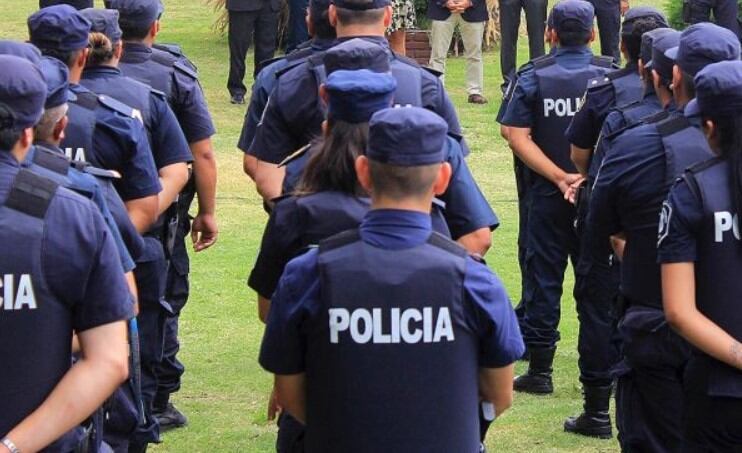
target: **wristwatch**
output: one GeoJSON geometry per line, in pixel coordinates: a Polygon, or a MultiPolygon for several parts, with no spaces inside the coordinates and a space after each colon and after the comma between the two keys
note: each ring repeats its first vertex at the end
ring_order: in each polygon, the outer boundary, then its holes
{"type": "Polygon", "coordinates": [[[17,447],[8,437],[4,437],[0,442],[1,443],[12,453],[21,453],[21,452],[17,447]]]}

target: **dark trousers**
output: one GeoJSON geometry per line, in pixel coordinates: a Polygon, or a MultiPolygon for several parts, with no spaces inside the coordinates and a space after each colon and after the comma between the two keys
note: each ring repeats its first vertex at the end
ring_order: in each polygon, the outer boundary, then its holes
{"type": "Polygon", "coordinates": [[[554,346],[560,338],[558,329],[565,271],[570,257],[575,264],[578,259],[578,242],[573,226],[575,215],[574,207],[564,199],[560,191],[551,185],[547,190],[543,185],[548,183],[541,182],[541,187],[533,189],[529,196],[530,207],[528,218],[528,246],[526,259],[527,281],[523,305],[525,312],[522,319],[521,326],[524,342],[528,347],[545,348],[554,346]]]}
{"type": "Polygon", "coordinates": [[[296,49],[296,47],[309,39],[306,21],[307,10],[308,4],[308,0],[289,0],[288,37],[286,47],[286,54],[296,49]]]}
{"type": "Polygon", "coordinates": [[[305,426],[298,421],[286,412],[282,412],[279,417],[278,422],[278,431],[276,443],[276,449],[277,453],[303,453],[305,426]]]}
{"type": "Polygon", "coordinates": [[[621,61],[621,56],[619,48],[620,34],[620,2],[615,0],[590,0],[595,9],[601,47],[601,55],[613,57],[617,64],[621,61]]]}
{"type": "Polygon", "coordinates": [[[254,11],[228,11],[228,37],[230,53],[230,69],[227,87],[232,96],[239,95],[243,96],[247,93],[247,89],[243,82],[246,70],[245,60],[249,49],[254,40],[255,47],[254,54],[254,67],[257,68],[259,63],[273,57],[276,46],[277,26],[278,14],[271,9],[270,2],[266,2],[262,10],[254,11]]]}
{"type": "Polygon", "coordinates": [[[544,36],[548,0],[501,0],[499,4],[500,12],[501,42],[501,52],[500,56],[501,72],[504,79],[516,68],[518,31],[520,26],[521,9],[525,10],[528,35],[529,51],[529,58],[532,59],[544,55],[544,36]]]}
{"type": "Polygon", "coordinates": [[[682,448],[683,392],[683,374],[690,355],[690,346],[666,324],[663,313],[660,309],[630,308],[619,324],[623,347],[624,359],[629,371],[619,377],[616,393],[616,414],[619,441],[624,452],[677,452],[682,448]]]}
{"type": "Polygon", "coordinates": [[[528,224],[528,211],[529,209],[528,190],[531,183],[530,178],[530,171],[526,165],[518,158],[514,156],[514,169],[518,200],[519,225],[518,240],[518,262],[521,274],[521,298],[515,309],[519,322],[521,322],[525,312],[523,301],[525,292],[527,294],[527,280],[526,260],[528,241],[528,236],[527,232],[528,224]]]}
{"type": "Polygon", "coordinates": [[[694,24],[694,23],[710,21],[713,10],[713,21],[718,25],[730,29],[742,40],[742,28],[738,19],[738,5],[736,0],[687,0],[684,4],[684,20],[689,23],[694,24]]]}

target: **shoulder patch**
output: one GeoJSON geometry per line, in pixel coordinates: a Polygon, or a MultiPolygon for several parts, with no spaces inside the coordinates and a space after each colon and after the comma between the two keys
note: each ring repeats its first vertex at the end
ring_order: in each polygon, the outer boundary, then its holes
{"type": "Polygon", "coordinates": [[[134,109],[119,101],[108,96],[100,95],[98,98],[99,103],[109,109],[128,117],[134,117],[134,109]]]}
{"type": "Polygon", "coordinates": [[[198,78],[198,74],[195,69],[180,61],[177,61],[171,66],[176,70],[188,76],[195,80],[199,79],[198,78]]]}

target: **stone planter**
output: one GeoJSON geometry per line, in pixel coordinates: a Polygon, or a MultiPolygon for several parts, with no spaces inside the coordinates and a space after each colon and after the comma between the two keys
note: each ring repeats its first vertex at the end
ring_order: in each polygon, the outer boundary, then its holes
{"type": "Polygon", "coordinates": [[[420,65],[427,66],[431,55],[430,32],[426,30],[417,30],[413,29],[406,31],[406,53],[407,57],[411,58],[418,62],[420,65]]]}

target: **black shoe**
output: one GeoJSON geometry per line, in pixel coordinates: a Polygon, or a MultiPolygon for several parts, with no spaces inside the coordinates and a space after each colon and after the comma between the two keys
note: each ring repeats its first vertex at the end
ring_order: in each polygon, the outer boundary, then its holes
{"type": "Polygon", "coordinates": [[[612,390],[612,386],[599,387],[589,386],[585,386],[583,391],[584,395],[584,409],[583,413],[576,417],[569,417],[564,424],[564,431],[580,435],[605,439],[610,439],[612,436],[612,427],[609,412],[609,403],[612,390]]]}
{"type": "Polygon", "coordinates": [[[514,390],[516,391],[534,394],[549,394],[553,393],[552,371],[552,366],[556,347],[546,348],[541,348],[529,347],[530,359],[528,371],[525,375],[517,376],[514,381],[514,390]]]}
{"type": "Polygon", "coordinates": [[[157,419],[160,426],[160,431],[167,431],[173,429],[182,427],[187,425],[187,419],[172,403],[168,403],[164,410],[159,411],[155,411],[153,415],[157,419]]]}
{"type": "Polygon", "coordinates": [[[468,96],[468,103],[483,105],[483,104],[487,104],[488,102],[486,98],[479,94],[472,94],[468,96]]]}
{"type": "Polygon", "coordinates": [[[238,95],[232,95],[231,97],[231,101],[230,101],[232,104],[241,105],[245,104],[245,100],[244,95],[240,94],[236,94],[238,95]]]}

